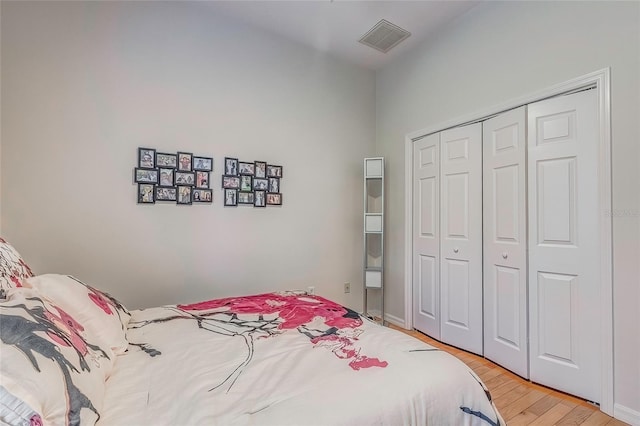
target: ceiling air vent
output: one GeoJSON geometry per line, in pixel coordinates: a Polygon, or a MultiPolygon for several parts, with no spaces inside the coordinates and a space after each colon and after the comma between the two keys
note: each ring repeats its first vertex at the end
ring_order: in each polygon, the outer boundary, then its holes
{"type": "Polygon", "coordinates": [[[405,39],[409,37],[411,33],[383,19],[379,22],[360,39],[359,42],[385,53],[405,39]]]}

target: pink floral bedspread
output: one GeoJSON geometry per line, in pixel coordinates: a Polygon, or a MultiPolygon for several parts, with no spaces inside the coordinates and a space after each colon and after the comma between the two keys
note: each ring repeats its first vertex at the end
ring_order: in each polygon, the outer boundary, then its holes
{"type": "Polygon", "coordinates": [[[321,297],[295,293],[271,293],[252,296],[220,299],[185,305],[174,305],[132,312],[127,336],[131,348],[116,361],[116,369],[107,383],[104,413],[99,425],[122,424],[222,424],[301,425],[372,424],[501,424],[499,416],[478,378],[462,363],[453,357],[402,333],[374,324],[354,311],[321,297]]]}

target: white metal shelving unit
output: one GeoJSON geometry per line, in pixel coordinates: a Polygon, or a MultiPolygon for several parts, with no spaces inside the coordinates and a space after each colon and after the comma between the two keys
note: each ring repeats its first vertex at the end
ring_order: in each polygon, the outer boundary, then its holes
{"type": "Polygon", "coordinates": [[[377,319],[377,311],[375,317],[369,311],[369,291],[377,292],[379,296],[380,306],[379,322],[384,323],[384,287],[383,283],[384,269],[384,157],[379,157],[364,159],[364,254],[363,258],[364,278],[364,293],[363,314],[368,317],[377,319]]]}

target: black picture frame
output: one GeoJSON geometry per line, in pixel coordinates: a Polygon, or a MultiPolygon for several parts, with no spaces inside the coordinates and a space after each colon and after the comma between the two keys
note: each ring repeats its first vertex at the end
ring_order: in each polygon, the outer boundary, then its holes
{"type": "Polygon", "coordinates": [[[177,202],[177,188],[173,186],[171,187],[156,186],[155,191],[155,198],[156,202],[177,202]]]}
{"type": "Polygon", "coordinates": [[[237,195],[237,203],[240,205],[253,205],[254,203],[254,192],[244,191],[239,191],[237,195]]]}
{"type": "Polygon", "coordinates": [[[253,182],[252,184],[253,177],[250,175],[241,175],[240,177],[240,181],[239,190],[244,192],[248,192],[253,190],[253,182]]]}
{"type": "Polygon", "coordinates": [[[199,189],[206,189],[210,188],[210,173],[207,171],[201,171],[199,170],[194,172],[195,174],[195,187],[199,189]]]}
{"type": "Polygon", "coordinates": [[[193,153],[183,152],[177,152],[177,170],[179,171],[188,172],[192,171],[193,157],[193,153]]]}
{"type": "Polygon", "coordinates": [[[211,189],[203,189],[195,188],[192,192],[192,199],[193,203],[212,203],[213,201],[213,193],[211,189]]]}
{"type": "Polygon", "coordinates": [[[240,177],[238,176],[233,176],[223,175],[222,178],[222,188],[225,189],[239,189],[240,187],[240,177]]]}
{"type": "Polygon", "coordinates": [[[177,169],[177,158],[178,158],[177,154],[156,152],[155,166],[159,168],[170,168],[177,169]]]}
{"type": "Polygon", "coordinates": [[[195,186],[195,172],[188,172],[176,171],[174,175],[174,183],[177,187],[178,185],[182,186],[195,186]]]}
{"type": "Polygon", "coordinates": [[[134,168],[134,182],[139,183],[156,184],[158,183],[159,175],[158,169],[138,168],[134,168]]]}
{"type": "Polygon", "coordinates": [[[177,189],[177,198],[176,203],[180,205],[192,205],[192,195],[193,187],[191,186],[181,185],[176,187],[177,189]]]}
{"type": "Polygon", "coordinates": [[[280,191],[280,178],[274,177],[269,177],[268,180],[268,192],[273,193],[279,193],[280,191]]]}
{"type": "Polygon", "coordinates": [[[193,171],[206,171],[210,172],[213,171],[213,158],[211,157],[193,156],[193,171]]]}
{"type": "Polygon", "coordinates": [[[225,157],[224,170],[224,175],[229,176],[237,176],[239,175],[238,168],[238,163],[239,163],[237,158],[225,157]]]}
{"type": "Polygon", "coordinates": [[[156,150],[152,148],[138,147],[138,168],[152,169],[155,168],[156,150]]]}
{"type": "Polygon", "coordinates": [[[256,161],[254,162],[255,166],[254,176],[257,178],[267,178],[266,173],[267,163],[262,161],[256,161]]]}
{"type": "Polygon", "coordinates": [[[259,178],[255,177],[254,176],[252,184],[253,183],[252,187],[254,191],[256,190],[267,191],[268,189],[269,182],[267,178],[259,178]]]}
{"type": "Polygon", "coordinates": [[[158,186],[165,187],[174,187],[174,178],[176,170],[173,168],[168,168],[160,167],[159,170],[159,181],[157,182],[158,186]]]}
{"type": "Polygon", "coordinates": [[[283,167],[282,166],[272,165],[267,165],[267,177],[280,178],[282,178],[283,167]]]}
{"type": "Polygon", "coordinates": [[[251,162],[244,162],[240,161],[238,164],[238,168],[240,176],[241,175],[248,175],[253,176],[255,172],[255,163],[251,162]]]}
{"type": "Polygon", "coordinates": [[[155,204],[155,184],[142,183],[138,185],[138,204],[155,204]]]}
{"type": "Polygon", "coordinates": [[[259,191],[254,191],[254,207],[266,207],[266,191],[262,191],[258,190],[259,191]]]}
{"type": "Polygon", "coordinates": [[[238,193],[237,189],[233,189],[227,188],[229,189],[224,189],[224,206],[237,206],[238,204],[238,193]]]}
{"type": "Polygon", "coordinates": [[[266,195],[266,204],[269,205],[282,205],[282,194],[280,193],[269,193],[269,191],[266,195]]]}

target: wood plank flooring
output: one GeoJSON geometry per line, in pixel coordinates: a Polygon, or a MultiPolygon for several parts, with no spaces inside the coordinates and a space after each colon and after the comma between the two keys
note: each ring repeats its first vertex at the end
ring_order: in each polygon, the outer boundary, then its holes
{"type": "Polygon", "coordinates": [[[510,426],[529,425],[534,426],[567,425],[602,426],[625,425],[627,424],[604,414],[595,406],[581,399],[529,382],[501,367],[483,358],[465,351],[442,343],[416,331],[408,331],[390,324],[390,327],[403,332],[455,356],[465,363],[477,373],[489,389],[495,404],[504,419],[510,426]]]}

